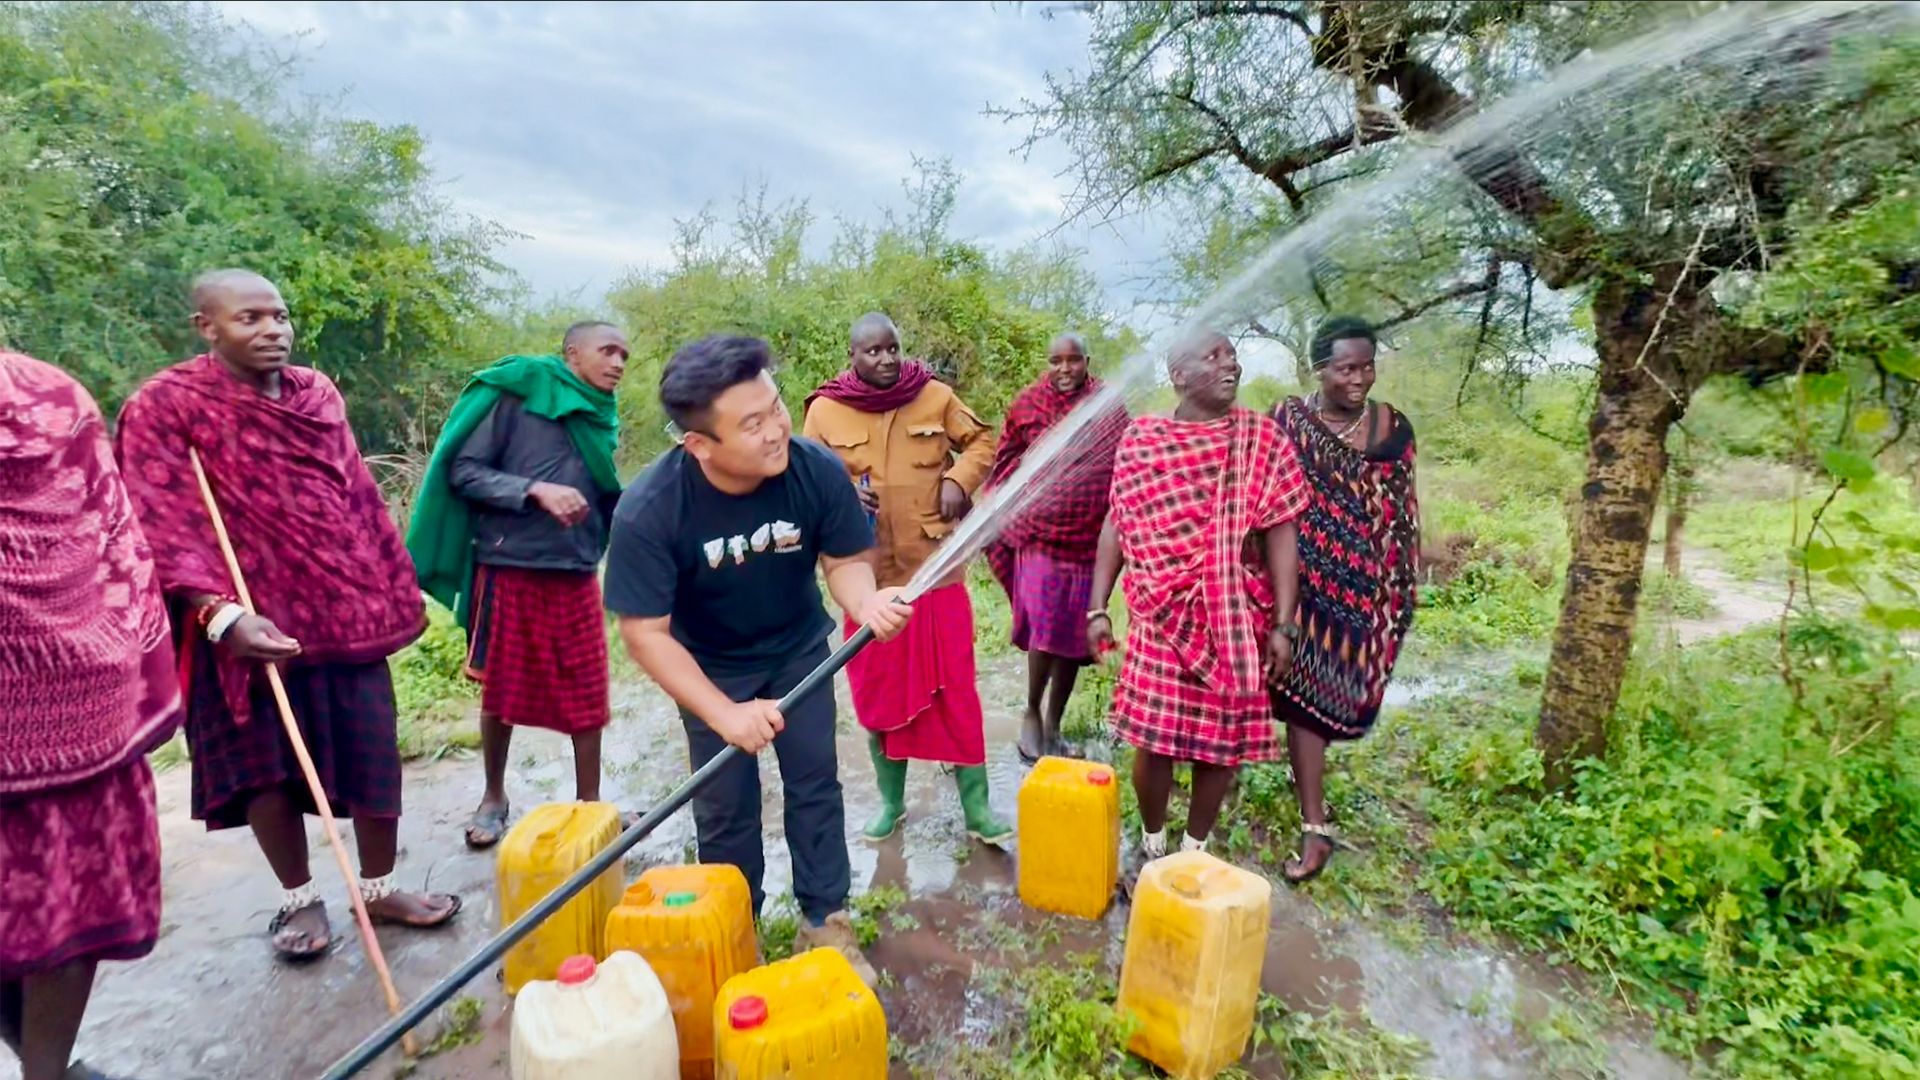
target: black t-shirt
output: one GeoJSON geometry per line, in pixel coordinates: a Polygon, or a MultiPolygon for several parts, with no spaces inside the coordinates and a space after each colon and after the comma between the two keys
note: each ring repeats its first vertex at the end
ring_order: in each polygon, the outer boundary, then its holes
{"type": "Polygon", "coordinates": [[[671,616],[671,631],[710,675],[736,675],[768,670],[821,643],[832,630],[815,574],[819,557],[850,558],[873,546],[873,532],[842,462],[826,447],[802,437],[792,438],[788,469],[743,496],[717,491],[691,455],[678,446],[657,460],[623,492],[613,518],[605,584],[606,606],[618,615],[645,618],[671,616]]]}

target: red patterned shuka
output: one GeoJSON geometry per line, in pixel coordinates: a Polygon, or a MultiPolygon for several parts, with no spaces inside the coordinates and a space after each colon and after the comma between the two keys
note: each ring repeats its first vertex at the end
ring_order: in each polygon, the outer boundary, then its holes
{"type": "MultiPolygon", "coordinates": [[[[996,577],[1012,594],[1016,554],[1023,549],[1034,548],[1062,562],[1092,564],[1096,553],[1098,537],[1108,511],[1115,453],[1127,429],[1127,413],[1116,397],[1103,405],[1101,414],[1075,436],[1083,448],[1070,451],[1056,465],[1056,474],[1039,497],[1010,522],[986,553],[996,577]]],[[[1043,377],[1017,395],[1008,410],[986,489],[1004,482],[1020,467],[1026,453],[1053,427],[1104,387],[1100,379],[1090,377],[1078,393],[1068,395],[1055,388],[1050,377],[1043,377]]]]}
{"type": "Polygon", "coordinates": [[[166,614],[148,547],[115,464],[101,413],[84,388],[58,369],[22,355],[0,351],[0,884],[0,983],[13,984],[84,960],[132,960],[148,954],[158,939],[162,896],[159,832],[152,773],[143,756],[172,733],[181,713],[166,614]]]}
{"type": "MultiPolygon", "coordinates": [[[[124,405],[116,435],[119,463],[152,549],[162,587],[170,596],[231,594],[233,587],[187,455],[196,448],[208,474],[252,597],[261,614],[303,647],[295,666],[380,661],[416,639],[425,627],[424,605],[410,560],[375,482],[358,450],[339,391],[324,374],[309,368],[287,368],[277,400],[244,385],[209,353],[155,374],[124,405]]],[[[250,717],[249,682],[258,666],[222,657],[217,670],[229,710],[240,723],[250,717]]]]}
{"type": "Polygon", "coordinates": [[[1118,448],[1112,492],[1112,520],[1120,541],[1131,624],[1111,715],[1117,733],[1137,748],[1181,760],[1228,766],[1275,759],[1281,753],[1265,685],[1265,646],[1272,627],[1274,594],[1258,533],[1296,518],[1306,508],[1309,493],[1291,446],[1268,418],[1237,406],[1223,419],[1198,423],[1151,415],[1136,420],[1118,448]]]}
{"type": "Polygon", "coordinates": [[[98,776],[140,757],[168,738],[178,723],[180,702],[164,605],[151,553],[114,460],[102,416],[87,391],[61,370],[23,355],[0,352],[0,797],[49,790],[98,776]]]}
{"type": "Polygon", "coordinates": [[[1273,694],[1276,716],[1332,739],[1353,739],[1365,735],[1378,716],[1398,653],[1412,620],[1416,598],[1419,531],[1414,473],[1415,443],[1412,426],[1402,414],[1392,410],[1387,433],[1363,454],[1327,429],[1304,401],[1293,397],[1276,408],[1275,420],[1296,451],[1313,498],[1299,525],[1301,580],[1299,619],[1302,630],[1292,666],[1273,694]]]}

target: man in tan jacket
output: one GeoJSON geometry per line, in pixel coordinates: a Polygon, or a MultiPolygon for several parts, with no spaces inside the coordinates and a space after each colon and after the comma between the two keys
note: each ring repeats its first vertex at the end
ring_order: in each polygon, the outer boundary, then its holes
{"type": "MultiPolygon", "coordinates": [[[[850,330],[849,369],[821,385],[807,401],[803,434],[826,444],[842,459],[876,530],[877,580],[882,587],[906,585],[971,507],[971,499],[990,473],[996,445],[992,430],[919,360],[902,359],[898,333],[889,317],[873,312],[856,321],[850,330]]],[[[992,815],[989,799],[982,708],[976,686],[971,602],[963,581],[927,590],[915,603],[916,616],[899,638],[868,648],[847,667],[857,719],[871,733],[870,746],[882,806],[864,834],[875,843],[892,835],[904,815],[904,787],[909,759],[954,765],[968,833],[995,846],[1012,838],[1012,828],[992,815]]]]}

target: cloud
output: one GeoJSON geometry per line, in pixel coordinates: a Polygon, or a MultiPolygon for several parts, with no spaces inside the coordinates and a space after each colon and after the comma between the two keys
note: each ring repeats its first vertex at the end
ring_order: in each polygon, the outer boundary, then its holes
{"type": "MultiPolygon", "coordinates": [[[[1047,145],[1028,157],[1013,153],[1023,132],[982,111],[1043,93],[1043,74],[1085,60],[1085,24],[1077,13],[1046,19],[1032,9],[973,4],[891,5],[752,3],[698,5],[319,3],[242,2],[217,5],[271,38],[294,37],[304,58],[295,92],[335,100],[350,115],[415,126],[429,139],[429,157],[455,206],[525,234],[502,253],[544,293],[595,295],[631,267],[661,264],[668,256],[674,222],[713,204],[723,210],[745,187],[765,179],[774,198],[807,198],[820,219],[872,220],[882,206],[900,208],[913,158],[949,157],[966,177],[956,209],[956,231],[1001,249],[1031,242],[1062,226],[1064,153],[1047,145]]],[[[1161,251],[1152,222],[1134,222],[1117,231],[1075,222],[1051,238],[1087,249],[1118,310],[1132,303],[1128,282],[1161,251]]]]}

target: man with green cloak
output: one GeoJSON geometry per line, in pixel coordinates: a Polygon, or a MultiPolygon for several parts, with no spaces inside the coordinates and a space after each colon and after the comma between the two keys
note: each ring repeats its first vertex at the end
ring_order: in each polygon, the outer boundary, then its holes
{"type": "Polygon", "coordinates": [[[481,728],[485,781],[483,796],[466,829],[467,845],[477,849],[497,844],[509,820],[505,775],[513,726],[532,726],[565,733],[574,745],[577,799],[599,800],[602,730],[610,718],[606,632],[596,572],[608,543],[608,524],[621,492],[614,464],[617,424],[614,393],[629,355],[628,341],[617,328],[603,322],[582,322],[566,330],[560,355],[508,356],[474,375],[454,407],[431,456],[406,541],[424,591],[452,610],[468,636],[468,674],[482,683],[481,728]]]}

